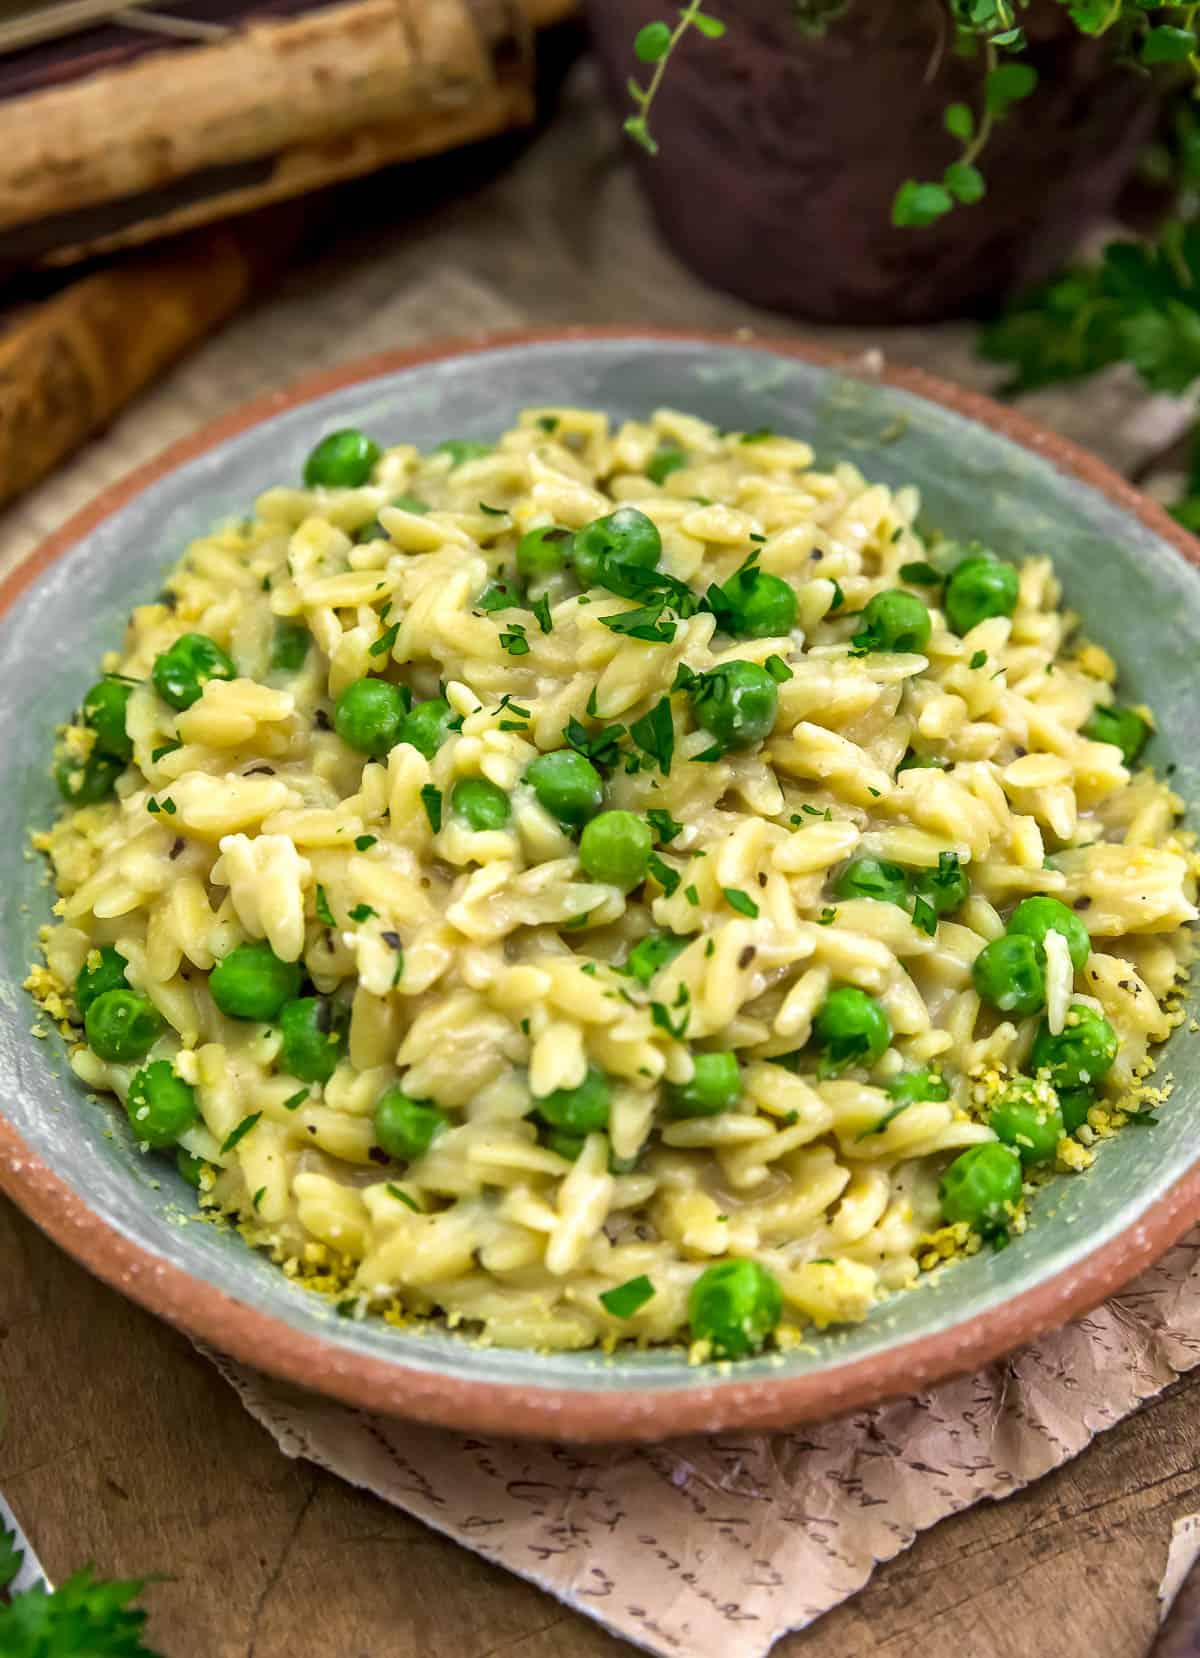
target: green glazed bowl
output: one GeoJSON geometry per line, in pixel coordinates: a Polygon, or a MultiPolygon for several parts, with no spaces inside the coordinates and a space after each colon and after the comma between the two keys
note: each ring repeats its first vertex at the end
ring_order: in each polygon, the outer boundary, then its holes
{"type": "Polygon", "coordinates": [[[888,371],[791,344],[591,329],[476,341],[376,359],[258,402],[175,447],[78,516],[0,591],[0,748],[6,769],[0,816],[5,901],[0,939],[0,1186],[54,1238],[103,1278],[191,1333],[251,1365],[353,1404],[483,1432],[621,1440],[731,1427],[780,1426],[857,1407],[988,1361],[1098,1302],[1166,1249],[1200,1213],[1200,1050],[1181,1026],[1162,1062],[1176,1086],[1157,1126],[1106,1143],[1088,1174],[1055,1182],[1036,1198],[1031,1229],[1004,1252],[983,1251],[879,1307],[863,1326],[814,1335],[802,1350],[723,1367],[689,1367],[684,1352],[549,1355],[486,1349],[448,1333],[342,1320],[231,1233],[188,1220],[190,1194],[164,1161],[140,1158],[117,1115],[84,1097],[58,1039],[33,1039],[34,1009],[21,987],[52,898],[40,862],[28,855],[28,833],[57,809],[49,765],[55,726],[90,684],[100,652],[117,642],[130,607],[152,595],[189,540],[223,517],[241,514],[266,485],[295,479],[317,435],[353,423],[385,443],[495,436],[528,404],[594,405],[622,420],[667,404],[735,429],[770,427],[809,439],[822,462],[844,456],[886,484],[917,483],[928,518],[956,538],[980,537],[1003,555],[1048,551],[1090,634],[1114,653],[1128,698],[1152,704],[1161,724],[1150,758],[1175,764],[1180,794],[1197,799],[1200,616],[1196,545],[1165,514],[1093,459],[998,406],[909,371],[888,371]]]}

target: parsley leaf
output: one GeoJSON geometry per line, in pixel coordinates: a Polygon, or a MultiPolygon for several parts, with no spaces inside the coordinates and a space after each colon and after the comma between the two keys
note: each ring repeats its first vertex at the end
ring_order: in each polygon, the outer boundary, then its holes
{"type": "Polygon", "coordinates": [[[628,1319],[656,1294],[652,1281],[645,1275],[640,1275],[598,1296],[600,1302],[612,1316],[621,1319],[628,1319]]]}
{"type": "Polygon", "coordinates": [[[355,904],[348,912],[349,918],[357,922],[362,922],[372,917],[377,916],[378,912],[366,902],[355,904]]]}
{"type": "Polygon", "coordinates": [[[262,1117],[262,1112],[258,1111],[243,1118],[226,1138],[220,1148],[221,1155],[229,1154],[255,1127],[262,1117]]]}
{"type": "Polygon", "coordinates": [[[528,607],[534,615],[543,634],[548,634],[553,631],[553,624],[548,597],[544,594],[537,599],[531,601],[528,607]]]}
{"type": "Polygon", "coordinates": [[[405,1205],[415,1213],[422,1213],[420,1207],[411,1195],[398,1186],[392,1183],[387,1183],[385,1188],[390,1195],[405,1205]]]}
{"type": "Polygon", "coordinates": [[[912,1101],[902,1101],[893,1106],[876,1122],[871,1126],[863,1130],[855,1136],[856,1142],[883,1133],[894,1119],[909,1107],[912,1101]]]}
{"type": "Polygon", "coordinates": [[[377,843],[377,837],[369,834],[363,834],[355,838],[354,843],[356,850],[363,852],[367,850],[372,846],[377,843]]]}
{"type": "Polygon", "coordinates": [[[840,584],[836,580],[832,580],[832,585],[834,589],[833,598],[829,610],[830,615],[842,608],[845,602],[845,596],[840,584]]]}
{"type": "Polygon", "coordinates": [[[931,937],[935,936],[938,923],[937,914],[933,907],[924,898],[917,896],[914,901],[912,920],[916,927],[931,937]]]}
{"type": "Polygon", "coordinates": [[[368,648],[368,654],[372,656],[378,656],[389,652],[394,644],[399,631],[399,622],[389,625],[385,630],[368,648]]]}
{"type": "MultiPolygon", "coordinates": [[[[649,1004],[653,1024],[677,1040],[683,1040],[690,1020],[690,1010],[685,1006],[677,1024],[672,1020],[670,1012],[664,1003],[653,1001],[649,1004]]],[[[686,991],[686,987],[681,986],[682,990],[686,991]]]]}
{"type": "Polygon", "coordinates": [[[629,727],[629,734],[633,741],[651,761],[657,764],[664,775],[669,775],[674,752],[675,735],[670,700],[669,696],[663,696],[648,713],[629,727]]]}
{"type": "Polygon", "coordinates": [[[529,643],[525,636],[525,629],[523,625],[516,623],[510,623],[505,631],[501,632],[499,636],[499,642],[502,648],[509,654],[513,656],[522,656],[529,653],[530,647],[529,643]]]}
{"type": "Polygon", "coordinates": [[[426,814],[432,830],[435,834],[439,832],[442,824],[442,792],[434,785],[428,784],[421,787],[420,795],[426,814]]]}
{"type": "Polygon", "coordinates": [[[597,732],[590,732],[572,715],[562,733],[567,744],[602,770],[609,770],[617,764],[620,757],[620,742],[626,733],[626,727],[616,723],[607,725],[597,732]]]}
{"type": "Polygon", "coordinates": [[[900,568],[899,573],[901,579],[911,585],[939,586],[945,578],[933,565],[925,561],[917,561],[903,564],[900,568]]]}
{"type": "Polygon", "coordinates": [[[315,917],[326,926],[331,927],[336,926],[336,922],[323,886],[319,883],[316,888],[315,903],[315,917]]]}
{"type": "Polygon", "coordinates": [[[684,825],[672,817],[668,811],[660,808],[648,808],[645,815],[660,844],[667,845],[682,832],[684,825]]]}
{"type": "Polygon", "coordinates": [[[661,859],[657,853],[651,853],[648,859],[647,867],[650,872],[664,889],[665,894],[668,898],[672,896],[680,884],[681,876],[661,859]]]}
{"type": "Polygon", "coordinates": [[[971,657],[968,665],[970,669],[974,670],[982,667],[987,662],[987,653],[982,650],[977,650],[971,657]]]}
{"type": "Polygon", "coordinates": [[[759,914],[759,907],[747,893],[740,889],[728,887],[723,887],[722,892],[726,900],[733,909],[750,918],[757,918],[759,914]]]}
{"type": "Polygon", "coordinates": [[[306,1085],[287,1098],[283,1103],[285,1109],[292,1111],[296,1109],[309,1098],[309,1089],[306,1085]]]}

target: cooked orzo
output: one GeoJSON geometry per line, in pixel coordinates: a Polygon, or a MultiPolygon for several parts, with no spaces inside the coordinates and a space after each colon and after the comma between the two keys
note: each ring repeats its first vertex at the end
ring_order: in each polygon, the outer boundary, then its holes
{"type": "Polygon", "coordinates": [[[495,445],[451,440],[427,454],[343,430],[312,451],[301,488],[271,487],[248,517],[192,544],[157,599],[141,606],[60,744],[56,772],[69,809],[36,843],[50,855],[60,896],[30,988],[64,1022],[78,1076],[123,1101],[135,1140],[175,1157],[203,1206],[352,1314],[437,1315],[490,1342],[541,1348],[690,1339],[696,1357],[734,1357],[867,1312],[933,1264],[1020,1231],[1032,1187],[1090,1163],[1095,1142],[1164,1097],[1144,1080],[1172,1025],[1194,909],[1194,859],[1169,788],[1137,763],[1152,716],[1115,702],[1110,657],[1079,639],[1043,546],[1017,565],[916,532],[917,492],[872,484],[848,463],[819,472],[806,444],[764,431],[730,434],[671,410],[613,430],[603,413],[531,409],[495,445]]]}

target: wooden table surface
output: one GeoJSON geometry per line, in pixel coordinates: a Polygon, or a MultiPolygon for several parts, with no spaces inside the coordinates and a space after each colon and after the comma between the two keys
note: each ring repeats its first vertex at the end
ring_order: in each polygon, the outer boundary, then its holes
{"type": "MultiPolygon", "coordinates": [[[[90,1558],[105,1575],[167,1574],[149,1593],[151,1640],[170,1658],[611,1658],[632,1650],[525,1583],[311,1466],[287,1461],[187,1340],[95,1282],[0,1199],[0,1483],[54,1579],[90,1558]]],[[[332,361],[441,334],[527,322],[627,321],[796,330],[699,285],[656,243],[586,63],[570,74],[550,127],[533,138],[387,174],[347,190],[318,253],[257,308],[199,351],[65,471],[0,518],[1,569],[114,476],[221,409],[332,361]]],[[[1059,1658],[1138,1658],[1148,1650],[1172,1519],[1200,1507],[1200,1375],[1192,1376],[1098,1440],[1079,1459],[1002,1504],[983,1504],[928,1531],[848,1603],[776,1648],[777,1658],[1059,1658]]],[[[1032,412],[1128,467],[1148,442],[1131,387],[1118,375],[1082,395],[1040,394],[1032,412]]],[[[986,387],[991,376],[971,357],[971,329],[959,325],[879,334],[820,331],[986,387]]]]}

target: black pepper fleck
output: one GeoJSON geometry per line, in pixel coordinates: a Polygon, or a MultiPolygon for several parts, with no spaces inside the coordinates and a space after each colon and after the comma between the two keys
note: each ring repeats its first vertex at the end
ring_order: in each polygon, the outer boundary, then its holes
{"type": "Polygon", "coordinates": [[[247,777],[258,775],[267,775],[271,776],[275,775],[275,768],[267,764],[263,763],[249,768],[242,774],[247,777]]]}
{"type": "Polygon", "coordinates": [[[183,837],[177,836],[172,843],[171,847],[168,854],[169,859],[174,860],[178,858],[184,850],[185,844],[183,837]]]}
{"type": "Polygon", "coordinates": [[[329,716],[324,709],[318,708],[315,712],[313,717],[315,726],[319,729],[327,731],[332,729],[331,722],[329,716]]]}
{"type": "Polygon", "coordinates": [[[756,948],[752,945],[746,945],[739,955],[737,966],[743,969],[749,966],[755,958],[756,954],[756,948]]]}
{"type": "Polygon", "coordinates": [[[398,951],[402,948],[402,939],[398,932],[394,931],[385,931],[380,934],[381,939],[391,948],[398,951]]]}

